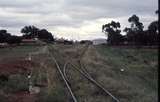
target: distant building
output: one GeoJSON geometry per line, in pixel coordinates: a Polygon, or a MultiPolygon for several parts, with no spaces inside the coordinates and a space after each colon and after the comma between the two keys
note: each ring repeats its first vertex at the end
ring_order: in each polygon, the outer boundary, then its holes
{"type": "Polygon", "coordinates": [[[59,39],[55,39],[55,43],[58,44],[64,44],[65,39],[61,38],[59,39]]]}
{"type": "Polygon", "coordinates": [[[34,39],[22,39],[21,45],[45,45],[46,43],[42,41],[37,38],[32,38],[34,39]]]}
{"type": "Polygon", "coordinates": [[[70,44],[68,45],[75,43],[71,40],[65,39],[63,38],[59,38],[61,39],[55,39],[54,43],[57,44],[68,44],[66,45],[70,44]]]}
{"type": "Polygon", "coordinates": [[[81,39],[80,44],[92,44],[93,42],[89,40],[82,40],[81,39]]]}
{"type": "Polygon", "coordinates": [[[23,38],[22,43],[36,43],[38,41],[35,39],[24,39],[23,38]]]}
{"type": "Polygon", "coordinates": [[[96,39],[92,40],[93,44],[94,45],[107,44],[107,39],[96,39]]]}
{"type": "Polygon", "coordinates": [[[8,47],[8,43],[0,43],[0,48],[7,47],[8,47]]]}

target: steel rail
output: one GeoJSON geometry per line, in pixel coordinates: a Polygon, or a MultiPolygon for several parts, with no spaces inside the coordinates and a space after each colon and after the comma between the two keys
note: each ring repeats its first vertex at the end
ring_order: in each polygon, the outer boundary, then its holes
{"type": "Polygon", "coordinates": [[[69,81],[66,74],[66,68],[68,63],[69,65],[69,62],[66,62],[64,65],[63,69],[63,73],[67,81],[69,82],[69,81]]]}
{"type": "Polygon", "coordinates": [[[101,89],[107,94],[111,96],[116,102],[120,102],[118,99],[107,90],[99,83],[90,76],[89,76],[86,74],[85,74],[86,73],[90,74],[87,72],[83,73],[85,72],[83,72],[81,68],[81,70],[76,66],[71,63],[70,64],[79,72],[86,78],[90,81],[92,82],[101,89]]]}
{"type": "MultiPolygon", "coordinates": [[[[91,77],[91,76],[87,71],[87,70],[83,68],[81,62],[80,61],[82,57],[85,53],[86,49],[87,51],[88,46],[87,46],[80,56],[77,61],[80,63],[81,68],[77,67],[77,66],[70,62],[66,62],[64,66],[63,72],[63,74],[61,70],[61,72],[64,76],[64,78],[65,78],[67,83],[69,82],[68,78],[67,77],[66,70],[67,64],[71,64],[73,68],[74,68],[87,79],[90,81],[105,92],[107,95],[111,96],[114,101],[117,102],[121,102],[119,100],[106,89],[99,83],[91,77]],[[68,82],[67,81],[68,80],[68,82]]],[[[68,55],[67,58],[68,59],[69,59],[68,55]]],[[[61,54],[60,51],[59,53],[61,54]]]]}
{"type": "Polygon", "coordinates": [[[54,56],[50,54],[52,59],[55,63],[59,72],[63,79],[71,95],[74,102],[78,102],[72,90],[71,89],[71,88],[66,79],[62,71],[61,70],[61,69],[57,61],[54,56]]]}

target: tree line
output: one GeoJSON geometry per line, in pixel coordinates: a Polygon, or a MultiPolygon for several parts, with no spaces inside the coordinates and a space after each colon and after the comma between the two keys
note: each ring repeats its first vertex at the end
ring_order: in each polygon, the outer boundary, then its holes
{"type": "Polygon", "coordinates": [[[22,39],[22,38],[18,36],[12,35],[11,34],[6,31],[8,30],[0,30],[0,43],[7,43],[11,44],[16,43],[20,43],[22,39]]]}
{"type": "Polygon", "coordinates": [[[0,43],[16,44],[21,43],[22,40],[25,39],[30,39],[37,38],[41,40],[46,42],[50,42],[54,41],[54,37],[51,32],[49,32],[45,29],[40,29],[34,26],[26,26],[21,29],[21,33],[24,35],[20,36],[12,35],[11,34],[7,32],[8,31],[4,29],[0,30],[0,43]]]}
{"type": "MultiPolygon", "coordinates": [[[[120,28],[121,26],[119,22],[112,21],[109,23],[102,25],[102,32],[104,32],[108,38],[107,39],[108,44],[111,45],[145,45],[149,46],[154,45],[158,45],[159,41],[158,43],[159,36],[158,25],[158,20],[156,21],[151,22],[149,25],[147,30],[143,30],[144,28],[143,24],[140,20],[138,16],[134,14],[130,18],[129,16],[128,22],[131,24],[130,27],[126,27],[123,31],[127,34],[123,35],[122,36],[120,28]]],[[[158,14],[158,11],[156,11],[156,14],[158,14]]]]}
{"type": "MultiPolygon", "coordinates": [[[[158,45],[159,34],[158,27],[158,20],[154,21],[150,23],[147,30],[144,30],[144,27],[142,22],[140,22],[140,20],[138,16],[135,14],[128,18],[128,22],[130,23],[130,27],[126,27],[123,31],[127,33],[124,35],[121,34],[120,26],[121,28],[121,26],[119,22],[112,21],[109,23],[102,25],[102,32],[104,32],[108,38],[107,39],[107,43],[110,45],[150,45],[148,46],[154,45],[158,45]]],[[[51,42],[55,41],[53,34],[45,29],[40,29],[32,25],[30,26],[24,26],[21,30],[22,36],[11,35],[11,34],[6,31],[8,30],[0,30],[0,43],[4,43],[5,42],[10,44],[15,43],[19,43],[23,40],[21,39],[30,39],[37,38],[43,41],[47,42],[51,42]]],[[[160,13],[159,12],[157,9],[156,14],[160,13]]],[[[68,44],[67,40],[66,41],[68,44]]]]}

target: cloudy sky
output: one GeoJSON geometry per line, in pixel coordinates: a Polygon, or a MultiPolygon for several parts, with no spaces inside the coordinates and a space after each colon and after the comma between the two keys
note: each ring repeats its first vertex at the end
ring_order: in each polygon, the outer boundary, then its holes
{"type": "Polygon", "coordinates": [[[149,23],[153,21],[158,19],[157,14],[156,16],[155,12],[158,8],[158,0],[0,0],[0,29],[6,29],[11,33],[17,35],[21,35],[20,30],[22,28],[26,25],[34,25],[39,28],[44,28],[51,32],[57,37],[64,37],[70,39],[86,39],[105,38],[105,36],[101,31],[102,24],[108,23],[112,20],[119,21],[121,24],[121,29],[122,29],[127,26],[129,26],[128,19],[128,18],[134,14],[135,14],[140,17],[140,21],[144,24],[145,28],[146,29],[149,23]]]}

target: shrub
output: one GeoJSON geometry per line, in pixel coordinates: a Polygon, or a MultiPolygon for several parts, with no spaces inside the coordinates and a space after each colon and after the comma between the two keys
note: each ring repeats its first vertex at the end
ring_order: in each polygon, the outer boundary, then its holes
{"type": "Polygon", "coordinates": [[[28,81],[26,76],[18,74],[14,75],[9,76],[9,78],[8,83],[7,81],[5,88],[6,86],[5,90],[11,92],[25,91],[29,90],[28,89],[28,81]]]}

